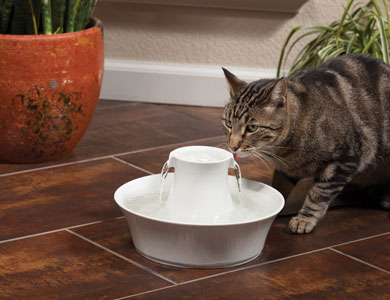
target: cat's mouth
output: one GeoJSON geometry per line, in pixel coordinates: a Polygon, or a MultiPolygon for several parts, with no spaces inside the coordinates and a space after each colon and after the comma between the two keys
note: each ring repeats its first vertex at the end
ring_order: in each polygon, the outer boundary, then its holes
{"type": "Polygon", "coordinates": [[[250,150],[245,150],[239,149],[236,151],[232,151],[232,153],[235,159],[238,157],[242,158],[247,157],[251,154],[252,151],[250,150]]]}

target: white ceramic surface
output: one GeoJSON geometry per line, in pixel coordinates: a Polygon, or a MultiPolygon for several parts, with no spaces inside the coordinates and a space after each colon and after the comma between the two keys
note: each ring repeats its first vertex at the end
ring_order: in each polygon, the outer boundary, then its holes
{"type": "MultiPolygon", "coordinates": [[[[160,191],[161,175],[150,175],[129,182],[123,185],[116,191],[114,196],[115,200],[122,210],[129,226],[133,242],[138,252],[148,258],[158,262],[179,267],[214,268],[229,267],[245,263],[257,257],[261,252],[271,224],[284,205],[284,200],[282,195],[270,186],[254,181],[242,179],[242,193],[244,197],[244,206],[260,208],[254,214],[244,215],[238,218],[225,218],[194,222],[189,217],[179,221],[174,221],[169,214],[161,216],[157,215],[149,215],[142,210],[142,206],[132,206],[131,202],[143,197],[148,194],[157,195],[160,191]]],[[[232,194],[237,193],[236,178],[228,175],[228,188],[232,194]]],[[[170,173],[167,177],[164,189],[166,194],[171,189],[174,175],[170,173]]]]}
{"type": "Polygon", "coordinates": [[[169,154],[168,166],[174,168],[174,181],[172,185],[166,205],[169,212],[173,219],[185,217],[192,219],[199,217],[212,216],[216,216],[230,212],[234,209],[232,200],[228,186],[228,167],[233,168],[235,163],[232,153],[219,148],[203,146],[189,146],[176,149],[169,154]]]}

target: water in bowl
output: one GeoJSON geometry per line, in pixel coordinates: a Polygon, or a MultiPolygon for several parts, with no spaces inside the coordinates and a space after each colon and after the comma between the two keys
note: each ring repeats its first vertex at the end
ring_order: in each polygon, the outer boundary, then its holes
{"type": "Polygon", "coordinates": [[[219,225],[255,221],[272,213],[272,206],[269,205],[268,201],[259,201],[259,196],[257,191],[246,190],[242,190],[241,193],[245,192],[243,196],[245,197],[245,203],[240,203],[239,192],[231,192],[234,208],[231,212],[214,216],[193,215],[189,217],[188,216],[172,215],[172,213],[166,209],[165,204],[169,193],[165,192],[160,195],[158,192],[135,196],[128,196],[123,203],[125,207],[137,214],[162,221],[187,224],[212,225],[219,225]]]}

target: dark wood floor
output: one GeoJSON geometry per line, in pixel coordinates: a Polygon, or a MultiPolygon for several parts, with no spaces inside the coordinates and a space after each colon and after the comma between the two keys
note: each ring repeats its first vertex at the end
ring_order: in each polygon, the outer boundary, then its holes
{"type": "MultiPolygon", "coordinates": [[[[271,228],[262,254],[254,261],[235,268],[211,270],[180,269],[151,262],[136,253],[125,221],[113,198],[114,191],[122,184],[135,178],[159,172],[170,151],[180,146],[191,144],[220,146],[224,143],[219,118],[221,109],[188,107],[107,101],[100,101],[93,120],[84,138],[72,154],[62,160],[50,163],[31,165],[0,164],[0,299],[209,299],[390,299],[390,213],[370,208],[346,207],[330,210],[314,233],[307,235],[290,235],[287,225],[290,217],[278,217],[271,228]]],[[[270,183],[272,171],[260,163],[241,160],[243,177],[270,183]]]]}

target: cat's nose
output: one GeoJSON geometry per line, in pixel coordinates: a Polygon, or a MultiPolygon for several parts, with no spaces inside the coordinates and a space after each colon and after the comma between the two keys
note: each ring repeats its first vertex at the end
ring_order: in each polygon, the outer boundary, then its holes
{"type": "Polygon", "coordinates": [[[241,140],[235,139],[231,139],[229,143],[229,146],[233,153],[234,152],[235,152],[240,148],[241,144],[241,140]]]}
{"type": "Polygon", "coordinates": [[[232,146],[234,147],[230,146],[230,150],[231,148],[232,152],[236,152],[239,148],[240,147],[236,147],[232,146]]]}

